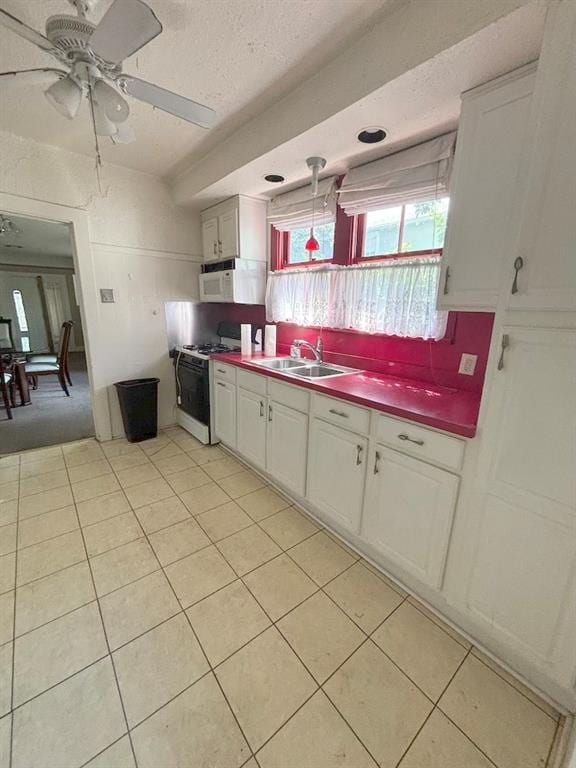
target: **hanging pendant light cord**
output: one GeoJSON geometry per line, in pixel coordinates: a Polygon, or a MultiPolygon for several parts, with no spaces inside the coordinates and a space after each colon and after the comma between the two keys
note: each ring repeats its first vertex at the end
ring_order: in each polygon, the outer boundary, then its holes
{"type": "Polygon", "coordinates": [[[98,135],[96,129],[92,84],[88,82],[88,94],[93,132],[95,143],[96,160],[95,167],[99,191],[102,194],[100,171],[102,164],[98,135]]]}

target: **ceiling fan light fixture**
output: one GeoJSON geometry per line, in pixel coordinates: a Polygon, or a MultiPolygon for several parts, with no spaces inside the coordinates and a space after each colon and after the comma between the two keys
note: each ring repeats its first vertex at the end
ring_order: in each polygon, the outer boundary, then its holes
{"type": "Polygon", "coordinates": [[[105,110],[100,103],[94,100],[93,103],[94,126],[97,135],[110,137],[115,135],[118,130],[118,125],[108,118],[105,110]]]}
{"type": "Polygon", "coordinates": [[[125,122],[117,125],[117,131],[111,138],[114,144],[128,144],[134,142],[136,138],[136,134],[132,128],[129,124],[125,122]]]}
{"type": "Polygon", "coordinates": [[[45,96],[50,103],[57,111],[68,119],[72,120],[77,114],[80,106],[82,95],[82,88],[73,80],[68,76],[57,81],[50,86],[45,92],[45,96]]]}
{"type": "Polygon", "coordinates": [[[104,111],[107,119],[114,123],[119,124],[126,121],[130,113],[129,105],[123,97],[111,86],[100,78],[94,85],[94,98],[104,111]]]}

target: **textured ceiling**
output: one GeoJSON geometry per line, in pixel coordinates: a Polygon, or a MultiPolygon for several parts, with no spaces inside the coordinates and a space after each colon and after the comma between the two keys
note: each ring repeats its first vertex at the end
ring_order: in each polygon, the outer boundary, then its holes
{"type": "MultiPolygon", "coordinates": [[[[102,139],[104,160],[162,176],[168,175],[176,167],[191,162],[308,77],[367,29],[371,22],[385,13],[388,7],[402,0],[147,0],[164,26],[164,33],[126,62],[124,70],[213,107],[218,113],[218,125],[209,132],[130,99],[130,123],[137,133],[137,140],[133,145],[115,146],[107,139],[102,139]]],[[[11,83],[0,83],[0,129],[87,155],[93,155],[93,142],[86,103],[75,121],[69,121],[54,111],[45,100],[40,86],[11,83]]],[[[0,27],[0,72],[55,64],[55,60],[5,28],[0,27]]],[[[42,32],[46,18],[54,13],[74,13],[65,0],[0,0],[2,7],[42,32]]],[[[109,0],[102,0],[94,13],[97,19],[109,4],[109,0]]]]}

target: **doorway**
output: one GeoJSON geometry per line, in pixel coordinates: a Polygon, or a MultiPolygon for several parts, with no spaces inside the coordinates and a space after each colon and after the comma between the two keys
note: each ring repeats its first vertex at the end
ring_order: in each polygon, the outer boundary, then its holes
{"type": "Polygon", "coordinates": [[[12,350],[4,351],[4,363],[22,383],[22,365],[26,371],[27,397],[22,393],[23,386],[15,393],[16,407],[12,408],[12,419],[8,420],[4,404],[0,400],[0,453],[15,453],[31,449],[95,436],[95,430],[84,340],[84,333],[72,238],[67,223],[30,218],[0,211],[0,319],[11,338],[12,350]],[[58,370],[66,374],[61,377],[58,370]]]}

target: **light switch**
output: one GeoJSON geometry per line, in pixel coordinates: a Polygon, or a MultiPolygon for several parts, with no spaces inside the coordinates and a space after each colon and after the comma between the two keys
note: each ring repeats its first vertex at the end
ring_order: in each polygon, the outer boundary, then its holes
{"type": "Polygon", "coordinates": [[[463,353],[461,357],[458,373],[466,375],[474,375],[476,365],[478,356],[473,354],[463,353]]]}
{"type": "Polygon", "coordinates": [[[100,295],[101,303],[115,303],[114,290],[110,288],[106,289],[100,289],[100,295]]]}

